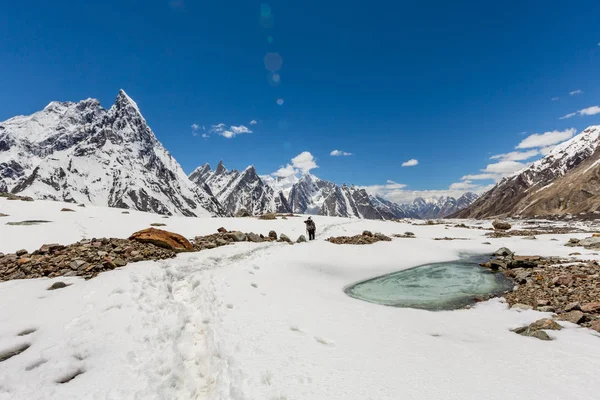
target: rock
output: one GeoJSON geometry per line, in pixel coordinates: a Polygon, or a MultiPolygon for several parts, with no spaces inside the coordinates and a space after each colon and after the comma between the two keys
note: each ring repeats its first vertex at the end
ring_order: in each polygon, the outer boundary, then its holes
{"type": "Polygon", "coordinates": [[[28,251],[24,249],[20,249],[22,250],[18,250],[15,254],[20,257],[21,256],[29,253],[28,252],[28,251]]]}
{"type": "Polygon", "coordinates": [[[153,228],[149,228],[134,233],[129,238],[129,240],[137,241],[143,243],[151,243],[159,247],[165,248],[177,251],[189,251],[193,250],[192,244],[184,237],[178,234],[163,230],[153,228]]]}
{"type": "Polygon", "coordinates": [[[6,217],[10,215],[6,214],[0,212],[0,217],[6,217]]]}
{"type": "Polygon", "coordinates": [[[567,312],[575,310],[581,310],[581,306],[579,302],[574,302],[567,304],[564,310],[567,312]]]}
{"type": "Polygon", "coordinates": [[[82,203],[83,204],[78,204],[78,207],[85,208],[86,206],[86,205],[82,203]]]}
{"type": "Polygon", "coordinates": [[[512,227],[510,223],[504,222],[497,219],[495,219],[492,223],[494,229],[499,230],[508,230],[512,227]]]}
{"type": "Polygon", "coordinates": [[[364,231],[363,231],[362,235],[365,236],[372,237],[373,235],[370,231],[366,230],[364,231]]]}
{"type": "Polygon", "coordinates": [[[538,330],[526,335],[524,335],[522,336],[533,337],[539,339],[539,340],[548,341],[552,340],[548,334],[544,331],[542,330],[538,330]]]}
{"type": "Polygon", "coordinates": [[[491,243],[489,242],[482,242],[482,244],[487,245],[491,245],[491,243]]]}
{"type": "Polygon", "coordinates": [[[235,216],[239,218],[245,217],[249,217],[251,216],[249,212],[245,209],[240,209],[236,214],[235,216]]]}
{"type": "Polygon", "coordinates": [[[561,275],[563,276],[559,276],[552,279],[552,283],[556,286],[571,286],[573,282],[573,280],[572,276],[568,275],[561,275]]]}
{"type": "Polygon", "coordinates": [[[534,236],[526,236],[521,238],[524,240],[534,240],[538,239],[534,236]]]}
{"type": "Polygon", "coordinates": [[[530,305],[517,303],[512,306],[511,309],[522,310],[522,311],[527,310],[533,310],[533,307],[530,305]]]}
{"type": "Polygon", "coordinates": [[[577,256],[582,254],[578,252],[572,252],[574,253],[570,253],[569,256],[577,256]]]}
{"type": "Polygon", "coordinates": [[[222,246],[227,245],[230,243],[226,240],[221,238],[217,238],[219,239],[216,239],[216,246],[222,246]]]}
{"type": "Polygon", "coordinates": [[[233,231],[226,234],[225,235],[226,238],[230,238],[231,239],[235,242],[239,242],[246,241],[246,234],[242,232],[238,231],[233,231]]]}
{"type": "Polygon", "coordinates": [[[264,241],[265,240],[255,233],[251,232],[246,235],[248,241],[256,243],[259,243],[264,241]]]}
{"type": "Polygon", "coordinates": [[[227,229],[223,228],[225,227],[222,227],[218,228],[217,232],[220,233],[227,233],[227,229]]]}
{"type": "Polygon", "coordinates": [[[512,251],[505,247],[502,247],[492,254],[495,256],[497,256],[504,257],[513,256],[514,254],[512,251]]]}
{"type": "Polygon", "coordinates": [[[292,243],[291,239],[286,235],[282,233],[281,235],[280,233],[280,241],[290,243],[292,243]]]}
{"type": "Polygon", "coordinates": [[[583,321],[584,317],[584,313],[580,311],[574,310],[562,314],[558,317],[562,320],[576,324],[578,324],[583,321]]]}
{"type": "Polygon", "coordinates": [[[600,320],[595,320],[590,324],[589,328],[597,332],[600,332],[600,320]]]}
{"type": "Polygon", "coordinates": [[[514,256],[514,259],[508,264],[508,268],[514,269],[517,268],[534,268],[537,266],[537,262],[541,260],[541,257],[537,256],[514,256]]]}
{"type": "Polygon", "coordinates": [[[149,225],[157,227],[162,227],[167,225],[164,223],[152,223],[149,225]]]}
{"type": "Polygon", "coordinates": [[[123,267],[127,265],[127,261],[126,261],[119,257],[118,257],[114,259],[113,262],[116,267],[123,267]]]}
{"type": "Polygon", "coordinates": [[[546,306],[550,305],[550,301],[548,300],[542,299],[537,301],[537,306],[539,307],[546,306]]]}
{"type": "Polygon", "coordinates": [[[73,260],[69,265],[72,270],[79,270],[82,266],[83,265],[87,263],[83,260],[79,259],[76,260],[73,260]]]}
{"type": "Polygon", "coordinates": [[[503,261],[495,259],[491,259],[489,263],[489,268],[493,270],[494,271],[496,271],[500,269],[505,269],[507,268],[507,264],[503,261]]]}
{"type": "Polygon", "coordinates": [[[275,231],[271,230],[268,235],[268,237],[274,240],[277,240],[278,238],[277,233],[275,231]]]}
{"type": "Polygon", "coordinates": [[[390,241],[393,240],[389,237],[381,233],[375,233],[373,236],[377,239],[381,241],[390,241]]]}
{"type": "Polygon", "coordinates": [[[59,281],[52,284],[47,290],[54,290],[63,288],[69,286],[63,282],[59,281]]]}
{"type": "Polygon", "coordinates": [[[555,307],[551,306],[539,306],[538,308],[537,306],[537,310],[541,312],[552,312],[552,313],[556,311],[555,307]]]}
{"type": "Polygon", "coordinates": [[[26,257],[22,257],[18,260],[18,264],[21,265],[29,263],[31,260],[31,258],[26,257]]]}
{"type": "Polygon", "coordinates": [[[543,319],[541,319],[536,321],[531,324],[527,327],[531,330],[561,330],[562,326],[555,321],[551,319],[547,318],[543,319]]]}
{"type": "Polygon", "coordinates": [[[590,238],[586,238],[579,241],[579,245],[582,246],[587,249],[600,249],[600,237],[588,237],[590,238]]]}
{"type": "Polygon", "coordinates": [[[259,217],[259,219],[264,220],[276,220],[276,214],[274,213],[265,213],[259,217]]]}
{"type": "Polygon", "coordinates": [[[413,232],[407,231],[403,234],[406,236],[413,236],[414,238],[415,234],[413,232]]]}
{"type": "Polygon", "coordinates": [[[128,211],[123,211],[122,214],[130,214],[130,212],[128,211]]]}
{"type": "Polygon", "coordinates": [[[304,235],[300,235],[297,240],[296,243],[302,243],[307,242],[306,237],[304,235]]]}
{"type": "Polygon", "coordinates": [[[524,270],[519,272],[518,272],[515,277],[515,279],[519,284],[523,284],[527,283],[527,278],[531,277],[532,274],[530,270],[524,270]]]}
{"type": "Polygon", "coordinates": [[[581,311],[583,311],[585,313],[600,313],[600,302],[591,302],[593,303],[588,303],[581,306],[581,311]]]}
{"type": "Polygon", "coordinates": [[[68,208],[63,208],[59,211],[64,212],[75,212],[75,210],[68,208]]]}

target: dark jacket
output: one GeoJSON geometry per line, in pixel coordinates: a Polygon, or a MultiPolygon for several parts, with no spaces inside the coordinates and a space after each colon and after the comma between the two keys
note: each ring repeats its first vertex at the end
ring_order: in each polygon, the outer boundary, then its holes
{"type": "Polygon", "coordinates": [[[303,222],[306,224],[306,229],[310,231],[312,230],[312,231],[316,230],[316,226],[313,220],[311,219],[312,220],[307,220],[303,222]]]}

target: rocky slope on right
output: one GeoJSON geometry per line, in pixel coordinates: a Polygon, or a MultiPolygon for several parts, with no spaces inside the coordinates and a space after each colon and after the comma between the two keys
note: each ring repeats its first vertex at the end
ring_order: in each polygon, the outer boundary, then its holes
{"type": "Polygon", "coordinates": [[[485,218],[509,216],[520,217],[535,217],[600,212],[600,126],[591,126],[573,138],[559,145],[543,158],[535,162],[530,166],[504,179],[469,206],[451,215],[455,218],[485,218]]]}

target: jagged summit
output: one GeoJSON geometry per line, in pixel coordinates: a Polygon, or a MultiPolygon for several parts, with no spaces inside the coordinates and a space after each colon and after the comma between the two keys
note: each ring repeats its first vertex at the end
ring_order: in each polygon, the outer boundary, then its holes
{"type": "Polygon", "coordinates": [[[145,121],[137,105],[122,89],[111,109],[102,108],[98,100],[88,99],[78,102],[52,102],[42,110],[31,115],[15,117],[0,123],[0,189],[40,198],[135,209],[166,214],[201,215],[223,215],[223,211],[217,200],[209,193],[193,184],[187,177],[180,166],[164,148],[145,121]]]}
{"type": "Polygon", "coordinates": [[[595,200],[600,194],[600,184],[597,177],[600,172],[599,165],[596,161],[600,156],[600,126],[590,126],[579,134],[557,146],[546,156],[520,171],[502,180],[470,206],[452,216],[462,218],[483,218],[499,216],[525,216],[548,215],[597,211],[600,206],[595,200]]]}

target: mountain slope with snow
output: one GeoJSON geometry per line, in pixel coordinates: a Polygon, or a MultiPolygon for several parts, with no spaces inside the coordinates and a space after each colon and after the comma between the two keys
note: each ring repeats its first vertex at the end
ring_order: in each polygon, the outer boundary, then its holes
{"type": "Polygon", "coordinates": [[[595,173],[598,165],[587,161],[598,158],[600,139],[600,126],[591,126],[569,140],[557,146],[547,155],[530,166],[504,179],[470,206],[452,216],[459,218],[483,218],[499,216],[526,216],[560,214],[595,211],[598,207],[590,209],[591,204],[588,199],[595,196],[599,189],[595,173]],[[550,187],[560,180],[562,191],[558,192],[550,187]],[[581,174],[583,168],[592,169],[581,174]],[[551,194],[551,198],[547,198],[547,194],[551,194]]]}
{"type": "Polygon", "coordinates": [[[443,196],[426,198],[420,197],[416,198],[411,204],[404,205],[408,212],[415,216],[416,218],[427,219],[444,218],[472,204],[478,197],[475,193],[468,192],[457,198],[449,196],[443,196]]]}
{"type": "Polygon", "coordinates": [[[165,149],[148,126],[137,105],[122,89],[110,110],[103,109],[97,100],[90,99],[79,102],[52,102],[42,110],[29,116],[19,116],[0,123],[0,190],[8,191],[38,198],[133,209],[164,214],[179,214],[188,216],[223,215],[222,207],[211,194],[193,184],[187,177],[178,163],[165,149]]]}

